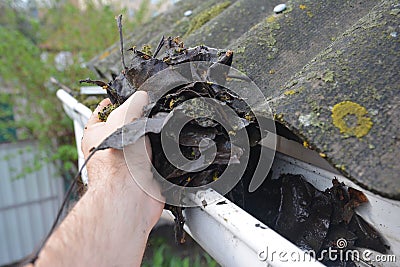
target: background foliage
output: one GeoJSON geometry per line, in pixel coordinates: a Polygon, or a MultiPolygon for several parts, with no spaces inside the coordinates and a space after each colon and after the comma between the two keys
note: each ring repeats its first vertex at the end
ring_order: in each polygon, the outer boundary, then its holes
{"type": "MultiPolygon", "coordinates": [[[[36,151],[35,161],[24,167],[22,173],[18,173],[15,178],[23,177],[27,173],[40,169],[44,161],[53,161],[58,165],[60,173],[64,178],[72,177],[77,170],[76,166],[77,156],[72,122],[66,115],[60,102],[56,97],[56,90],[60,87],[49,82],[53,76],[61,83],[78,92],[80,79],[93,76],[85,66],[85,62],[102,52],[119,39],[115,16],[120,13],[124,14],[124,26],[125,36],[149,17],[149,0],[143,0],[134,16],[128,19],[127,10],[120,10],[110,5],[96,5],[91,1],[86,1],[86,9],[79,9],[67,0],[49,0],[45,6],[37,6],[35,0],[0,0],[0,136],[11,142],[29,139],[38,141],[40,149],[36,151]],[[57,65],[54,60],[60,52],[67,52],[69,64],[57,65]]],[[[174,240],[172,231],[167,239],[159,233],[152,235],[149,242],[152,248],[148,250],[142,266],[217,266],[216,262],[193,242],[192,246],[182,249],[174,244],[169,244],[167,240],[174,240]]]]}
{"type": "MultiPolygon", "coordinates": [[[[97,5],[91,1],[86,1],[86,9],[80,9],[69,1],[54,0],[48,1],[46,5],[39,6],[36,1],[6,0],[0,2],[0,71],[0,103],[11,105],[14,109],[4,108],[0,105],[0,135],[6,136],[9,141],[28,139],[38,140],[41,153],[37,153],[35,161],[26,170],[34,170],[40,168],[40,162],[47,161],[53,161],[57,163],[63,176],[68,177],[76,171],[76,162],[77,156],[74,138],[72,122],[65,114],[60,103],[55,94],[58,87],[49,82],[50,77],[54,77],[60,82],[73,89],[79,88],[78,80],[92,75],[84,63],[118,40],[118,33],[115,21],[115,15],[122,12],[111,5],[97,5]],[[55,58],[61,52],[67,52],[68,57],[67,64],[55,64],[55,58]],[[9,129],[17,129],[18,135],[14,136],[9,129]]],[[[131,20],[126,20],[128,16],[124,16],[124,29],[130,31],[148,17],[149,12],[148,8],[149,0],[144,0],[141,4],[139,9],[131,20]]],[[[123,15],[127,11],[122,9],[123,15]]]]}

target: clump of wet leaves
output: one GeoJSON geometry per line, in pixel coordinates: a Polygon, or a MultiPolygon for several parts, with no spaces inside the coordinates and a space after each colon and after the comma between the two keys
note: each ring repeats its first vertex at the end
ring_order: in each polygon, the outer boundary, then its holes
{"type": "MultiPolygon", "coordinates": [[[[228,73],[227,69],[220,68],[221,65],[229,67],[232,62],[233,52],[220,50],[204,46],[186,48],[179,38],[163,37],[154,52],[150,53],[148,47],[144,50],[129,49],[133,52],[132,59],[127,66],[122,62],[124,69],[121,74],[108,83],[87,79],[80,82],[92,83],[105,88],[112,104],[99,113],[100,120],[106,120],[109,113],[124,102],[138,89],[148,91],[150,104],[145,108],[144,117],[124,126],[108,137],[93,151],[110,148],[120,149],[136,141],[145,134],[150,138],[152,148],[153,164],[158,173],[172,183],[187,187],[204,185],[214,181],[223,173],[229,163],[238,163],[245,147],[240,147],[240,139],[233,143],[230,138],[240,131],[250,131],[257,133],[258,125],[254,115],[245,101],[224,86],[228,73]],[[160,131],[175,127],[174,120],[187,121],[178,136],[169,136],[174,140],[178,140],[178,146],[184,156],[192,162],[185,166],[185,171],[170,163],[165,154],[161,144],[160,131]],[[217,105],[198,99],[213,99],[230,107],[235,112],[237,116],[229,116],[217,105]],[[202,153],[212,148],[213,143],[217,149],[212,162],[202,153]],[[201,61],[207,65],[199,64],[192,68],[175,69],[184,63],[201,61]],[[216,121],[224,121],[229,125],[228,130],[216,121]],[[164,46],[165,50],[158,58],[158,55],[164,46]],[[161,78],[157,76],[163,70],[161,78]],[[201,143],[205,139],[211,142],[201,143]],[[124,132],[124,140],[121,139],[124,132]]],[[[184,237],[182,208],[166,204],[166,208],[172,211],[175,216],[176,230],[176,238],[179,243],[184,243],[184,237]]],[[[250,144],[257,144],[260,134],[252,134],[250,144]]]]}
{"type": "MultiPolygon", "coordinates": [[[[324,191],[318,190],[301,175],[293,174],[281,174],[278,179],[272,179],[272,170],[259,188],[251,194],[246,189],[254,167],[249,167],[241,181],[227,196],[233,201],[255,217],[304,250],[316,252],[316,256],[327,266],[356,266],[350,259],[341,261],[338,256],[336,261],[331,261],[326,253],[321,256],[321,251],[326,251],[330,248],[345,251],[357,247],[371,249],[381,253],[387,253],[389,249],[381,235],[359,215],[354,210],[359,206],[369,201],[361,191],[348,187],[336,179],[332,179],[332,186],[324,191]],[[344,248],[338,247],[337,241],[342,238],[348,242],[344,248]]],[[[251,153],[253,157],[258,153],[251,153]]],[[[255,162],[251,157],[250,161],[255,162]]],[[[253,150],[257,150],[256,146],[253,150]]]]}

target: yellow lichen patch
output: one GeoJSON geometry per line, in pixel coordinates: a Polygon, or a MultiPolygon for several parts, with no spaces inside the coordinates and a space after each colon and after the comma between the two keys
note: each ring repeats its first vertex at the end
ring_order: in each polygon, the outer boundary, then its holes
{"type": "Polygon", "coordinates": [[[283,120],[284,115],[282,114],[275,114],[273,115],[274,119],[274,120],[281,121],[283,120]]]}
{"type": "Polygon", "coordinates": [[[246,113],[245,118],[247,121],[252,121],[254,118],[252,115],[248,114],[247,115],[246,113]]]}
{"type": "Polygon", "coordinates": [[[151,57],[152,55],[152,49],[151,45],[147,44],[143,45],[141,52],[142,52],[147,55],[151,57]]]}
{"type": "Polygon", "coordinates": [[[346,171],[346,169],[345,165],[341,164],[336,164],[335,167],[341,171],[344,172],[346,171]]]}
{"type": "Polygon", "coordinates": [[[271,23],[275,22],[276,19],[275,16],[271,16],[267,17],[266,21],[269,23],[271,23]]]}
{"type": "Polygon", "coordinates": [[[218,180],[219,176],[218,178],[218,172],[215,172],[212,178],[214,182],[215,181],[218,180]]]}
{"type": "Polygon", "coordinates": [[[354,102],[348,101],[344,101],[335,105],[332,110],[332,114],[333,124],[339,129],[341,133],[351,136],[355,136],[360,138],[366,135],[370,130],[373,125],[373,123],[370,118],[366,116],[367,110],[362,106],[354,102]],[[346,121],[346,117],[354,115],[356,119],[356,123],[353,125],[348,125],[346,121]]]}
{"type": "Polygon", "coordinates": [[[320,157],[325,158],[328,156],[324,153],[319,153],[320,157]]]}
{"type": "Polygon", "coordinates": [[[302,4],[300,4],[299,7],[302,11],[303,10],[307,8],[307,6],[302,4]]]}
{"type": "Polygon", "coordinates": [[[109,56],[110,54],[110,52],[108,51],[106,51],[99,56],[99,60],[101,60],[109,56]]]}
{"type": "Polygon", "coordinates": [[[173,109],[174,105],[176,101],[173,99],[171,99],[169,104],[169,108],[172,109],[173,109]]]}
{"type": "Polygon", "coordinates": [[[308,142],[307,141],[303,141],[303,146],[306,148],[310,148],[310,146],[308,142]]]}
{"type": "Polygon", "coordinates": [[[298,92],[295,90],[287,90],[289,91],[285,91],[284,94],[285,95],[287,96],[292,95],[298,92]]]}

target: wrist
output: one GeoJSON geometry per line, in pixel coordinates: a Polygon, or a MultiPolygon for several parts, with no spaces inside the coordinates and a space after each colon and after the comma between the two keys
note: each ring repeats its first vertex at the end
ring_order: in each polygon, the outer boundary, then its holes
{"type": "Polygon", "coordinates": [[[89,181],[88,188],[105,187],[112,187],[116,185],[126,183],[130,176],[130,174],[123,156],[122,152],[117,150],[111,149],[106,149],[108,150],[99,151],[90,159],[86,166],[87,168],[89,181]]]}
{"type": "MultiPolygon", "coordinates": [[[[160,212],[162,209],[163,204],[158,203],[155,205],[156,200],[155,200],[149,196],[138,187],[129,172],[127,170],[123,175],[119,174],[118,180],[108,176],[107,182],[103,182],[107,179],[94,182],[94,183],[88,186],[88,191],[84,194],[95,203],[97,203],[103,207],[104,212],[102,215],[113,219],[116,223],[124,221],[125,223],[130,221],[135,222],[134,227],[147,235],[149,234],[161,214],[154,213],[154,207],[161,207],[160,212]]],[[[130,224],[129,227],[133,227],[130,224]]]]}

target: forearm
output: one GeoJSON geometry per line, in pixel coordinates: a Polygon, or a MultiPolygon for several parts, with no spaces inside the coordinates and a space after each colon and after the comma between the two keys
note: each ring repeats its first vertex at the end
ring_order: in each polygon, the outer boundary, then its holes
{"type": "Polygon", "coordinates": [[[146,208],[138,201],[129,188],[129,184],[125,186],[115,180],[115,183],[90,188],[72,210],[46,244],[34,266],[140,266],[147,239],[153,223],[145,220],[146,208]],[[130,204],[136,202],[136,205],[130,204]]]}

